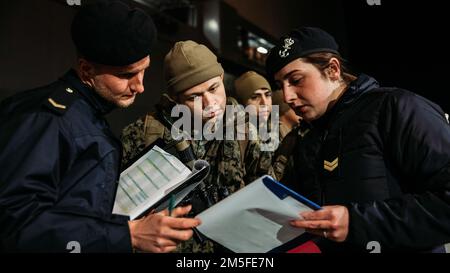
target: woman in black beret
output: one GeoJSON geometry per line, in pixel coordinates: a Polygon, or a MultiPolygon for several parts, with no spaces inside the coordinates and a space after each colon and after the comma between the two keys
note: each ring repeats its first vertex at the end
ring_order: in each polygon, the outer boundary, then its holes
{"type": "Polygon", "coordinates": [[[300,219],[292,221],[292,225],[325,238],[319,243],[323,251],[366,251],[375,245],[377,251],[444,251],[443,244],[450,242],[450,129],[448,118],[439,106],[424,98],[403,89],[380,87],[376,80],[364,74],[356,75],[348,71],[339,53],[337,43],[331,35],[318,28],[302,27],[283,37],[269,55],[266,64],[268,75],[284,92],[284,99],[303,120],[299,128],[285,138],[295,138],[295,147],[292,151],[293,167],[284,174],[283,182],[322,206],[321,210],[302,214],[300,219]]]}

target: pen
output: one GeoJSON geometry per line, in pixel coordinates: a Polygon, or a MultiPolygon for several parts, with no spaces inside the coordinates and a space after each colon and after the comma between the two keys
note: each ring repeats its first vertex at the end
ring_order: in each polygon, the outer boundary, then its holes
{"type": "Polygon", "coordinates": [[[171,194],[169,202],[169,205],[168,209],[169,211],[169,215],[170,217],[174,208],[175,198],[174,200],[174,196],[175,195],[171,194]]]}

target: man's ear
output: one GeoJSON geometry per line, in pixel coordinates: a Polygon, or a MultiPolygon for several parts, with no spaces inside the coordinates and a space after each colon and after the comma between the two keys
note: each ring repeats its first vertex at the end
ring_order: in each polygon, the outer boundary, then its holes
{"type": "Polygon", "coordinates": [[[331,58],[328,66],[326,69],[326,73],[330,80],[335,81],[340,79],[341,73],[341,66],[339,60],[336,58],[331,58]]]}
{"type": "Polygon", "coordinates": [[[78,66],[78,70],[82,79],[85,80],[93,78],[95,74],[95,69],[94,65],[85,59],[83,58],[78,58],[77,64],[78,66]]]}

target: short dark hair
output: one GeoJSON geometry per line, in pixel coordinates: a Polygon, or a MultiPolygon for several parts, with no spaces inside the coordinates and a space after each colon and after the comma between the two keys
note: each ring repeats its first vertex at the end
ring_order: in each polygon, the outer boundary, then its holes
{"type": "Polygon", "coordinates": [[[356,77],[353,72],[351,72],[347,65],[347,61],[337,54],[329,52],[317,52],[319,53],[314,53],[306,56],[302,58],[305,62],[310,63],[319,69],[322,75],[326,76],[325,69],[329,66],[331,58],[335,58],[339,61],[341,70],[341,76],[345,83],[349,83],[353,81],[356,77]]]}

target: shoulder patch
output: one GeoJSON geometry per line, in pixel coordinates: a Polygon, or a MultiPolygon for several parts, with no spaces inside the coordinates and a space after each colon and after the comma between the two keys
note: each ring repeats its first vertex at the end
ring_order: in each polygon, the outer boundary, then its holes
{"type": "Polygon", "coordinates": [[[69,87],[67,87],[63,90],[59,89],[54,92],[45,100],[43,104],[46,107],[52,111],[60,115],[63,115],[69,108],[77,98],[75,90],[69,87]]]}
{"type": "Polygon", "coordinates": [[[145,116],[144,123],[144,131],[146,135],[148,134],[153,135],[157,135],[162,138],[163,137],[165,128],[163,124],[152,114],[148,114],[145,116]]]}

